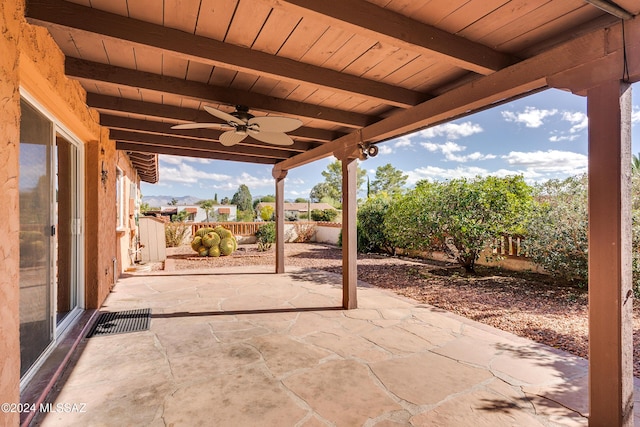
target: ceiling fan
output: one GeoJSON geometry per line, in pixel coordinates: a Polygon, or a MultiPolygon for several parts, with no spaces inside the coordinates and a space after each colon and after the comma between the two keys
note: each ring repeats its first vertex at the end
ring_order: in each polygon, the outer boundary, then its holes
{"type": "Polygon", "coordinates": [[[258,140],[269,144],[285,146],[293,144],[293,140],[284,132],[289,132],[299,128],[303,123],[299,120],[294,118],[270,116],[256,117],[249,113],[248,108],[249,107],[238,105],[232,114],[207,106],[203,108],[210,114],[226,122],[227,123],[196,123],[184,124],[172,126],[172,129],[230,129],[221,134],[219,140],[222,145],[227,146],[232,146],[242,141],[249,135],[258,140]]]}

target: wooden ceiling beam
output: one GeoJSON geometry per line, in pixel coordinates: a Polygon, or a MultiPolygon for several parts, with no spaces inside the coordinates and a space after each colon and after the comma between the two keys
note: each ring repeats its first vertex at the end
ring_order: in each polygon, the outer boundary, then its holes
{"type": "Polygon", "coordinates": [[[314,18],[348,29],[358,34],[431,57],[435,56],[458,67],[486,75],[518,62],[517,58],[511,56],[429,25],[414,20],[404,15],[380,7],[367,1],[360,0],[265,0],[271,7],[292,10],[303,15],[312,14],[314,18]]]}
{"type": "MultiPolygon", "coordinates": [[[[359,143],[366,142],[378,142],[422,129],[472,112],[537,89],[548,87],[547,78],[608,56],[610,61],[616,61],[615,52],[623,49],[620,40],[610,34],[621,34],[621,24],[617,23],[611,28],[602,28],[558,46],[536,56],[494,73],[458,87],[408,110],[401,111],[369,126],[314,149],[278,163],[274,169],[287,170],[309,163],[341,150],[355,152],[359,143]]],[[[640,34],[640,20],[625,21],[625,28],[628,34],[640,34]]],[[[627,46],[628,54],[640,53],[640,36],[627,46]]]]}
{"type": "Polygon", "coordinates": [[[294,60],[188,33],[182,31],[61,0],[28,0],[26,10],[26,16],[30,22],[45,26],[55,25],[69,29],[75,29],[149,47],[184,59],[291,82],[309,84],[317,87],[377,101],[390,105],[404,108],[418,104],[428,98],[422,93],[312,65],[299,62],[294,60]]]}
{"type": "Polygon", "coordinates": [[[216,160],[233,161],[246,163],[267,164],[275,164],[277,159],[255,157],[253,156],[229,153],[225,153],[201,150],[179,147],[173,147],[135,143],[120,141],[116,141],[116,149],[125,151],[151,153],[189,157],[202,158],[207,158],[216,160]]]}
{"type": "Polygon", "coordinates": [[[219,143],[207,141],[152,134],[148,134],[119,130],[110,130],[110,139],[125,142],[134,142],[149,145],[157,145],[162,146],[223,153],[234,153],[257,157],[261,157],[280,160],[288,158],[295,153],[287,153],[280,150],[273,150],[269,148],[254,147],[241,145],[240,144],[230,147],[225,146],[219,143]]]}
{"type": "MultiPolygon", "coordinates": [[[[89,92],[87,95],[87,105],[102,112],[117,113],[124,113],[142,117],[150,117],[178,122],[218,122],[219,120],[204,111],[195,109],[152,103],[125,98],[116,97],[89,92]]],[[[298,139],[315,142],[327,142],[344,135],[343,133],[316,128],[306,127],[304,126],[289,133],[289,135],[298,139]]],[[[169,127],[173,124],[165,124],[169,127]]]]}
{"type": "MultiPolygon", "coordinates": [[[[224,132],[213,129],[201,129],[185,130],[171,129],[171,124],[160,122],[147,120],[143,120],[105,114],[100,114],[100,124],[113,130],[121,130],[151,134],[179,137],[180,138],[202,140],[219,143],[219,136],[224,132]]],[[[248,137],[239,145],[267,148],[271,150],[280,150],[290,152],[305,152],[320,145],[301,141],[294,141],[294,145],[284,146],[271,145],[248,137]]]]}
{"type": "Polygon", "coordinates": [[[368,115],[303,103],[235,89],[219,87],[197,82],[119,67],[79,59],[67,56],[65,63],[65,72],[69,77],[86,81],[149,90],[161,93],[168,93],[203,102],[228,104],[233,105],[245,105],[252,109],[302,117],[310,119],[323,121],[353,128],[358,128],[375,122],[379,119],[368,115]]]}

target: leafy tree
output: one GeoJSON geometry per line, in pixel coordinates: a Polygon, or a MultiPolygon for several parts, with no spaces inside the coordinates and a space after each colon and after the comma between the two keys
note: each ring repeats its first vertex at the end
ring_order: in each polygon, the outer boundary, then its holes
{"type": "Polygon", "coordinates": [[[139,207],[141,213],[144,213],[153,209],[151,207],[149,204],[150,203],[143,202],[142,204],[141,202],[140,209],[139,207]]]}
{"type": "Polygon", "coordinates": [[[469,272],[474,272],[475,264],[482,250],[492,245],[495,238],[505,234],[518,234],[533,205],[532,188],[524,182],[522,176],[500,178],[494,177],[478,178],[473,180],[461,179],[433,183],[425,181],[420,182],[415,189],[393,203],[386,218],[385,223],[391,242],[397,246],[411,249],[426,250],[442,250],[447,253],[469,272]]]}
{"type": "Polygon", "coordinates": [[[369,194],[377,194],[381,192],[385,192],[391,195],[399,194],[402,193],[404,185],[406,184],[408,176],[388,163],[384,166],[380,166],[376,169],[375,178],[371,184],[369,194]]]}
{"type": "Polygon", "coordinates": [[[236,221],[243,222],[250,222],[254,221],[255,217],[255,213],[253,210],[243,211],[238,210],[237,212],[237,216],[236,221]]]}
{"type": "Polygon", "coordinates": [[[341,192],[336,190],[336,189],[326,182],[322,182],[315,185],[312,189],[310,193],[310,198],[312,202],[318,202],[330,200],[334,203],[328,202],[334,206],[339,200],[341,196],[341,192]]]}
{"type": "MultiPolygon", "coordinates": [[[[312,189],[310,195],[311,201],[316,202],[325,202],[337,207],[339,206],[342,195],[342,165],[340,160],[336,160],[328,165],[326,170],[321,172],[322,176],[324,177],[325,181],[315,185],[312,189]]],[[[365,182],[366,172],[363,168],[357,167],[357,189],[359,190],[362,185],[365,182]]]]}
{"type": "Polygon", "coordinates": [[[561,180],[551,180],[536,187],[536,198],[538,202],[530,221],[524,242],[525,247],[533,262],[541,266],[547,271],[559,277],[569,281],[573,281],[581,285],[586,285],[588,281],[588,228],[587,175],[582,175],[561,180]]]}
{"type": "Polygon", "coordinates": [[[176,198],[172,198],[170,202],[169,203],[170,206],[176,206],[178,204],[178,200],[176,198]]]}
{"type": "Polygon", "coordinates": [[[207,200],[202,200],[198,202],[199,206],[205,211],[206,217],[206,222],[210,222],[210,215],[212,212],[215,205],[214,200],[210,199],[205,199],[207,200]]]}
{"type": "Polygon", "coordinates": [[[224,197],[220,202],[221,205],[227,205],[231,204],[230,201],[231,200],[227,197],[224,197]]]}
{"type": "Polygon", "coordinates": [[[231,200],[231,204],[237,205],[238,210],[245,211],[253,209],[252,204],[252,197],[248,187],[244,184],[241,184],[236,192],[233,196],[231,200]]]}
{"type": "Polygon", "coordinates": [[[297,203],[307,203],[308,201],[308,199],[304,198],[299,198],[301,197],[297,198],[296,198],[294,202],[297,203]]]}

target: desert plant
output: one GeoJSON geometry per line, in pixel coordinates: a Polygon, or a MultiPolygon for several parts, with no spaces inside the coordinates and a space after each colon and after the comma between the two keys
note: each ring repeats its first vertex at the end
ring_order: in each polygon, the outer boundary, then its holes
{"type": "Polygon", "coordinates": [[[182,245],[187,234],[189,229],[188,225],[183,222],[179,221],[180,222],[172,222],[165,224],[165,239],[167,247],[176,247],[182,245]]]}
{"type": "Polygon", "coordinates": [[[255,235],[257,240],[258,250],[261,251],[265,251],[269,250],[276,239],[275,224],[274,222],[268,222],[258,228],[255,235]]]}
{"type": "Polygon", "coordinates": [[[205,227],[198,230],[191,243],[191,248],[198,253],[199,256],[206,257],[215,257],[231,255],[237,248],[237,241],[231,232],[223,227],[218,225],[215,228],[205,227]]]}
{"type": "Polygon", "coordinates": [[[316,226],[314,223],[304,222],[295,222],[294,226],[296,237],[294,241],[296,243],[303,243],[310,242],[312,238],[316,231],[316,226]]]}

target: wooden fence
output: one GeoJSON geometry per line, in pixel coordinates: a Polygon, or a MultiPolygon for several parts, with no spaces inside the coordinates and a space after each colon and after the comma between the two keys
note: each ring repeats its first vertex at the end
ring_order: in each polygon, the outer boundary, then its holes
{"type": "Polygon", "coordinates": [[[502,237],[497,239],[496,239],[492,253],[506,257],[521,258],[527,258],[528,254],[525,250],[523,243],[524,237],[519,235],[506,235],[502,237]]]}
{"type": "MultiPolygon", "coordinates": [[[[195,223],[191,225],[192,236],[200,229],[206,227],[213,228],[219,225],[231,231],[236,236],[254,236],[260,227],[266,223],[264,222],[211,222],[207,223],[195,223]]],[[[340,228],[342,223],[328,222],[310,222],[318,226],[340,228]]],[[[293,222],[286,221],[285,224],[305,223],[303,221],[293,222]]]]}

